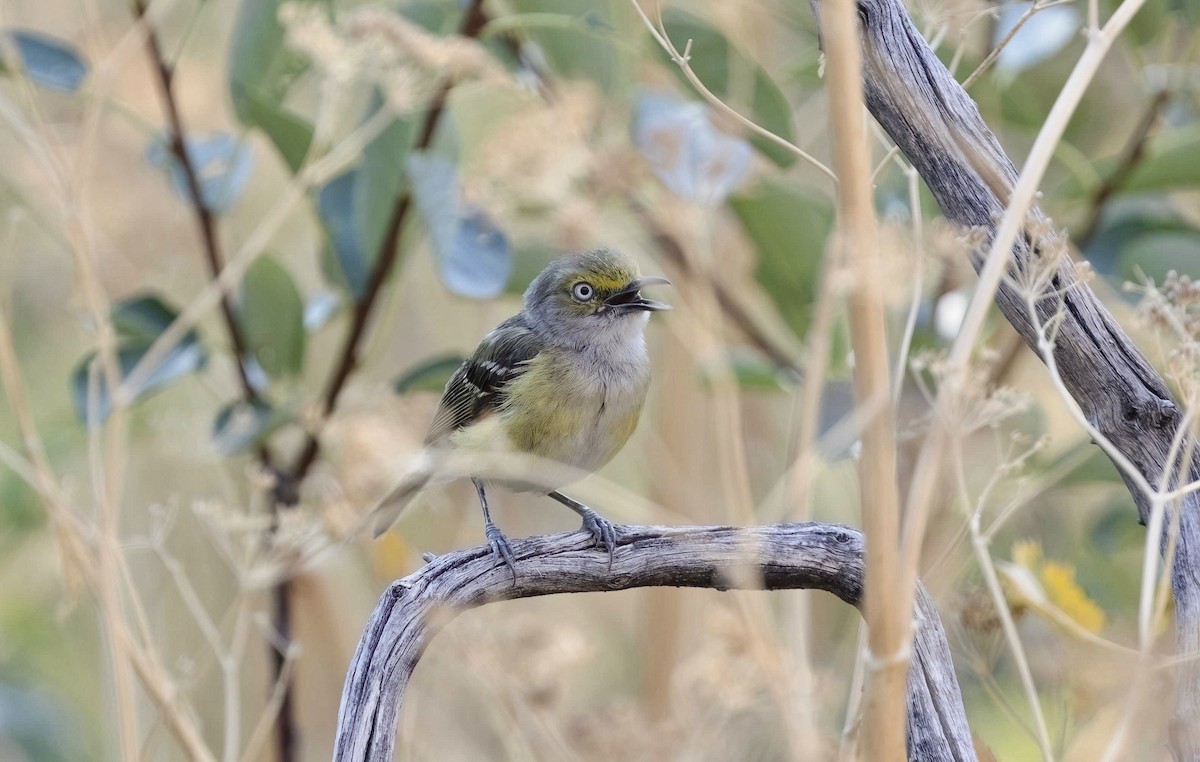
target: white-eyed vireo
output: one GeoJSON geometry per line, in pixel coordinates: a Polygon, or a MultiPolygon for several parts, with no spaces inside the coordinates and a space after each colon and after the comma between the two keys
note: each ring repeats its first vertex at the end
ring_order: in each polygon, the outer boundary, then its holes
{"type": "MultiPolygon", "coordinates": [[[[639,275],[636,262],[613,251],[602,249],[568,255],[549,264],[525,291],[523,310],[491,331],[449,380],[426,438],[426,456],[369,515],[376,537],[386,531],[413,496],[435,476],[439,452],[490,455],[524,453],[589,473],[608,463],[628,440],[636,426],[649,384],[650,365],[643,334],[650,313],[670,306],[643,297],[639,290],[650,285],[669,285],[664,277],[639,275]]],[[[546,494],[583,516],[583,528],[594,536],[597,546],[614,553],[616,537],[612,523],[586,506],[554,489],[546,494]]],[[[483,478],[473,477],[485,520],[485,533],[496,563],[505,562],[516,577],[508,540],[491,518],[483,478]]],[[[519,491],[550,489],[544,482],[536,486],[501,480],[505,487],[519,491]]]]}

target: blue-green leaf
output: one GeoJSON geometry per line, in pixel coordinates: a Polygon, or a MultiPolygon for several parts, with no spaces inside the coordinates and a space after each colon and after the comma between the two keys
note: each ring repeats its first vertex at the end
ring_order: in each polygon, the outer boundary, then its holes
{"type": "Polygon", "coordinates": [[[135,341],[154,340],[177,318],[177,313],[156,296],[150,295],[130,297],[120,302],[113,308],[111,317],[114,328],[120,338],[135,341]]]}
{"type": "Polygon", "coordinates": [[[293,173],[298,172],[302,165],[311,145],[314,129],[309,121],[276,103],[266,100],[257,90],[250,88],[241,88],[239,96],[235,98],[235,102],[240,102],[239,118],[244,125],[257,127],[263,130],[279,151],[285,162],[293,173]]]}
{"type": "MultiPolygon", "coordinates": [[[[407,190],[405,162],[415,136],[413,121],[397,117],[391,124],[370,142],[364,149],[361,162],[355,171],[352,191],[354,210],[354,222],[373,264],[383,240],[400,194],[407,190]]],[[[365,118],[370,118],[377,109],[386,107],[377,93],[365,118]]]]}
{"type": "Polygon", "coordinates": [[[633,140],[640,153],[646,158],[657,177],[682,199],[702,204],[719,205],[745,176],[750,167],[752,149],[746,141],[722,133],[712,124],[705,104],[689,102],[670,94],[646,92],[640,95],[635,106],[633,126],[633,140]]]}
{"type": "Polygon", "coordinates": [[[305,304],[303,322],[305,330],[311,335],[325,325],[330,319],[342,306],[342,299],[336,292],[328,291],[322,291],[311,297],[305,304]]]}
{"type": "MultiPolygon", "coordinates": [[[[44,762],[63,762],[88,756],[80,742],[83,733],[79,730],[79,716],[69,707],[60,702],[44,687],[16,682],[19,671],[5,670],[10,673],[0,683],[0,739],[4,739],[6,758],[44,762]]],[[[28,619],[26,614],[8,614],[13,624],[6,624],[9,635],[17,635],[18,641],[8,643],[19,653],[31,653],[22,649],[22,645],[30,645],[41,626],[28,619]]],[[[39,643],[36,653],[49,657],[60,644],[48,647],[43,643],[39,643]]]]}
{"type": "Polygon", "coordinates": [[[454,293],[473,298],[492,298],[501,293],[512,269],[512,256],[507,239],[495,223],[481,210],[462,203],[457,171],[453,164],[440,156],[414,152],[408,158],[408,171],[417,208],[425,225],[443,283],[454,293]]]}
{"type": "MultiPolygon", "coordinates": [[[[1143,154],[1115,189],[1118,194],[1151,193],[1200,188],[1200,127],[1187,127],[1162,133],[1148,141],[1143,154]]],[[[1079,197],[1094,192],[1099,179],[1090,183],[1073,178],[1065,183],[1060,193],[1069,197],[1079,197]]],[[[1095,162],[1096,178],[1109,178],[1117,171],[1121,162],[1120,157],[1109,157],[1095,162]]]]}
{"type": "Polygon", "coordinates": [[[19,55],[22,68],[30,80],[40,86],[65,92],[74,92],[78,90],[88,72],[88,66],[79,52],[70,44],[60,39],[38,32],[27,30],[9,30],[6,34],[19,55]]]}
{"type": "Polygon", "coordinates": [[[288,271],[270,256],[261,256],[247,270],[241,284],[238,312],[247,350],[271,377],[297,374],[302,370],[307,336],[304,327],[304,303],[288,271]]]}
{"type": "MultiPolygon", "coordinates": [[[[167,353],[142,384],[133,390],[133,399],[143,399],[174,381],[203,368],[207,358],[204,350],[198,341],[184,340],[167,353]]],[[[112,401],[103,370],[97,367],[96,407],[93,416],[90,408],[89,381],[92,363],[99,361],[96,352],[91,352],[83,359],[73,372],[71,384],[75,412],[80,421],[86,423],[93,420],[98,423],[104,421],[112,411],[112,401]]],[[[120,377],[125,378],[140,362],[153,342],[143,341],[123,345],[116,351],[120,377]]]]}
{"type": "Polygon", "coordinates": [[[227,455],[239,454],[258,444],[276,430],[290,421],[289,417],[275,410],[267,403],[261,400],[250,402],[240,400],[231,403],[222,408],[214,421],[213,432],[213,441],[218,450],[227,455]]]}
{"type": "MultiPolygon", "coordinates": [[[[192,166],[197,173],[202,201],[205,207],[217,213],[227,211],[240,196],[251,174],[253,167],[253,155],[248,145],[227,133],[216,133],[209,136],[188,136],[185,141],[185,151],[192,166]]],[[[173,190],[183,199],[193,201],[184,167],[168,147],[164,135],[151,142],[145,155],[149,162],[167,172],[173,190]]]]}
{"type": "MultiPolygon", "coordinates": [[[[414,137],[412,121],[398,117],[365,147],[360,165],[334,178],[317,191],[318,214],[327,232],[329,247],[340,271],[340,279],[356,298],[361,296],[388,229],[399,196],[408,189],[404,163],[414,137]]],[[[376,93],[367,114],[367,119],[379,108],[385,107],[380,95],[376,93]]]]}
{"type": "MultiPolygon", "coordinates": [[[[361,295],[369,277],[369,263],[373,258],[356,227],[354,208],[354,188],[356,181],[356,171],[352,170],[341,174],[329,181],[317,191],[317,209],[328,239],[328,246],[336,260],[336,275],[340,275],[344,284],[356,298],[361,295]]],[[[327,277],[335,278],[335,272],[327,272],[327,277]]]]}
{"type": "MultiPolygon", "coordinates": [[[[177,312],[156,296],[141,295],[124,300],[114,306],[111,316],[119,341],[116,356],[120,379],[124,379],[141,361],[155,340],[177,318],[177,312]]],[[[187,374],[200,370],[206,363],[207,355],[195,329],[186,333],[181,341],[169,350],[132,395],[133,400],[145,397],[187,374]]],[[[98,362],[97,352],[90,352],[76,367],[71,376],[72,399],[76,414],[81,422],[103,422],[111,412],[112,403],[103,368],[97,366],[96,409],[89,411],[89,379],[93,362],[98,362]]]]}
{"type": "Polygon", "coordinates": [[[1196,273],[1196,265],[1200,260],[1178,255],[1188,250],[1187,242],[1194,240],[1197,234],[1196,228],[1176,212],[1167,198],[1160,196],[1116,197],[1107,205],[1099,226],[1082,253],[1099,273],[1118,282],[1137,277],[1138,271],[1159,281],[1170,268],[1189,274],[1196,273]],[[1155,249],[1155,242],[1163,244],[1163,250],[1155,249]]]}
{"type": "MultiPolygon", "coordinates": [[[[304,57],[284,47],[284,32],[278,21],[278,10],[285,0],[243,0],[238,16],[233,25],[234,33],[231,45],[229,77],[230,92],[237,117],[245,126],[261,128],[276,146],[292,171],[298,171],[311,144],[313,130],[309,121],[286,107],[283,102],[290,86],[309,65],[304,57]]],[[[312,0],[328,6],[330,0],[312,0]]]]}

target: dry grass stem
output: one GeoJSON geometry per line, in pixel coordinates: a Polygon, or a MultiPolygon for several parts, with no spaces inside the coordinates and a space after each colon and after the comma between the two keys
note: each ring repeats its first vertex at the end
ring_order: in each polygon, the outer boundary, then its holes
{"type": "Polygon", "coordinates": [[[879,409],[864,424],[859,476],[865,534],[867,538],[865,605],[869,650],[864,719],[866,731],[865,756],[879,760],[902,758],[906,747],[903,717],[905,677],[909,662],[910,611],[894,593],[898,575],[899,501],[896,474],[895,433],[880,268],[880,258],[865,128],[859,28],[855,5],[847,0],[823,0],[818,7],[826,56],[830,106],[830,131],[834,136],[834,156],[839,178],[837,246],[856,278],[849,299],[849,319],[855,359],[854,375],[855,397],[859,405],[879,405],[879,409]]]}

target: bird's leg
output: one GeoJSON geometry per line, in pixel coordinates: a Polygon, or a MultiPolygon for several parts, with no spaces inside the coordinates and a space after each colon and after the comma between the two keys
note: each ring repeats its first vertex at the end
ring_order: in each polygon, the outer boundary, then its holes
{"type": "Polygon", "coordinates": [[[477,491],[485,522],[485,532],[495,565],[501,562],[506,564],[512,573],[514,584],[516,579],[515,563],[510,545],[507,538],[494,522],[491,517],[483,481],[473,477],[472,481],[477,491]]]}
{"type": "Polygon", "coordinates": [[[611,569],[616,546],[616,533],[613,523],[598,514],[587,506],[573,499],[558,491],[553,491],[547,495],[580,515],[583,520],[583,529],[591,534],[595,540],[595,546],[602,549],[607,549],[609,554],[609,568],[611,569]]]}

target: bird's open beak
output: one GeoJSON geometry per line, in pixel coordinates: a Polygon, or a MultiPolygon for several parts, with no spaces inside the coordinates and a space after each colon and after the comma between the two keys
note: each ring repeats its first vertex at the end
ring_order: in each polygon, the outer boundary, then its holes
{"type": "Polygon", "coordinates": [[[605,305],[612,308],[619,308],[633,310],[653,311],[670,310],[671,306],[664,303],[642,297],[640,291],[643,287],[658,285],[670,285],[670,281],[660,276],[646,276],[633,279],[628,285],[605,300],[605,305]]]}

